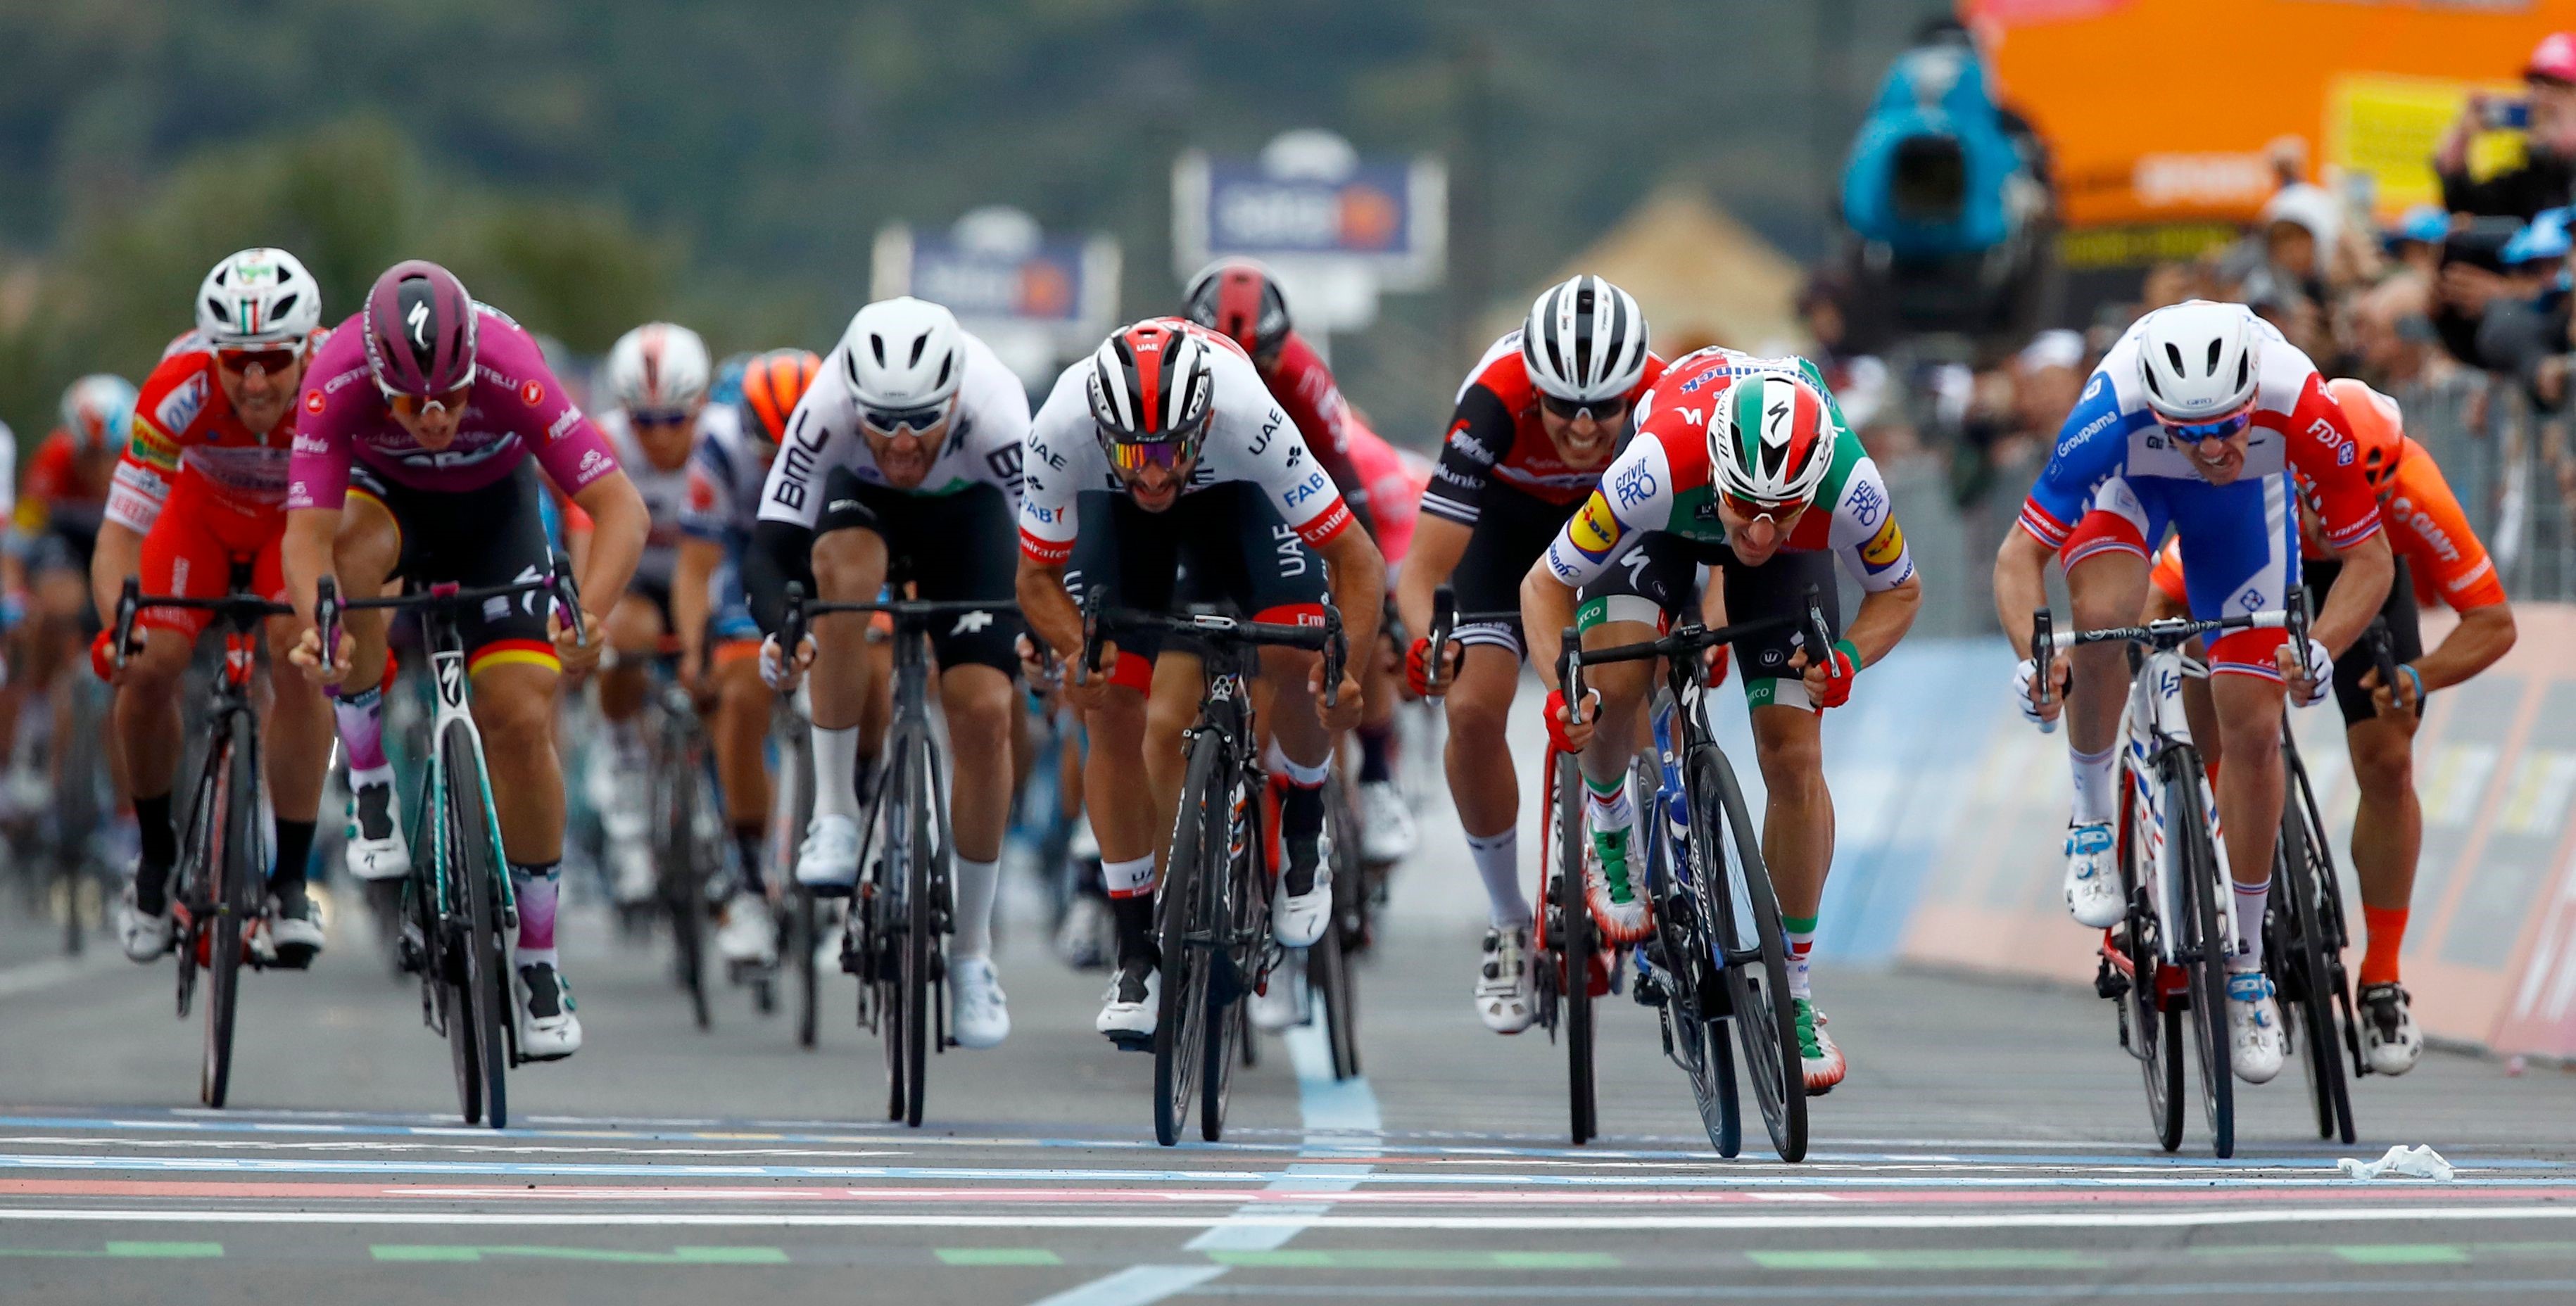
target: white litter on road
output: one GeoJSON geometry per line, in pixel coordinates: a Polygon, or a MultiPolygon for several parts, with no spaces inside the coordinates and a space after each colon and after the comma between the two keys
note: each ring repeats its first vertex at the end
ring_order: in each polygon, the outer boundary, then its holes
{"type": "Polygon", "coordinates": [[[2351,1158],[2338,1159],[2338,1169],[2348,1178],[2367,1180],[2391,1177],[2401,1177],[2448,1181],[2455,1177],[2454,1166],[2428,1145],[2393,1146],[2379,1160],[2366,1162],[2351,1158]]]}

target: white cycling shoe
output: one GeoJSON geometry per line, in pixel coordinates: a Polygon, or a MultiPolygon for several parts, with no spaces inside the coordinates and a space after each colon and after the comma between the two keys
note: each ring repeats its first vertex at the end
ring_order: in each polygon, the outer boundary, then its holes
{"type": "Polygon", "coordinates": [[[1528,965],[1530,926],[1492,927],[1485,936],[1474,998],[1477,1011],[1487,1028],[1503,1035],[1516,1034],[1530,1027],[1535,1018],[1528,965]]]}
{"type": "Polygon", "coordinates": [[[1375,863],[1389,863],[1399,861],[1411,855],[1418,844],[1418,831],[1408,803],[1392,780],[1364,783],[1359,789],[1360,841],[1364,861],[1375,863]]]}
{"type": "Polygon", "coordinates": [[[2232,972],[2226,986],[2231,1067],[2238,1078],[2252,1084],[2265,1084],[2278,1075],[2287,1058],[2286,1041],[2271,980],[2258,970],[2232,972]]]}
{"type": "Polygon", "coordinates": [[[412,864],[400,825],[390,782],[361,786],[352,793],[353,827],[344,848],[344,862],[352,876],[361,880],[393,880],[408,876],[412,864]]]}
{"type": "Polygon", "coordinates": [[[2107,821],[2070,825],[2064,846],[2067,860],[2063,891],[2071,915],[2078,924],[2092,928],[2106,928],[2121,922],[2126,910],[2120,886],[2112,826],[2107,821]]]}
{"type": "Polygon", "coordinates": [[[992,963],[986,958],[952,959],[947,982],[950,999],[950,1028],[961,1048],[984,1049],[996,1046],[1007,1038],[1011,1026],[1005,998],[992,963]]]}
{"type": "Polygon", "coordinates": [[[1149,1046],[1158,1024],[1159,970],[1137,962],[1121,968],[1106,991],[1104,1005],[1095,1022],[1095,1029],[1125,1049],[1142,1050],[1149,1046]]]}
{"type": "Polygon", "coordinates": [[[812,819],[798,855],[795,871],[797,882],[820,896],[846,896],[855,884],[858,870],[859,842],[858,822],[838,813],[817,813],[812,819]]]}
{"type": "Polygon", "coordinates": [[[730,965],[768,967],[777,964],[776,929],[766,899],[744,890],[735,894],[727,902],[715,938],[719,955],[730,965]]]}
{"type": "Polygon", "coordinates": [[[1300,948],[1311,946],[1321,939],[1332,918],[1332,874],[1328,856],[1329,841],[1322,841],[1310,889],[1301,895],[1287,892],[1285,874],[1271,901],[1274,939],[1283,947],[1300,948]]]}
{"type": "Polygon", "coordinates": [[[1292,955],[1290,959],[1273,969],[1264,988],[1255,991],[1248,1000],[1249,1017],[1257,1029],[1274,1033],[1305,1023],[1308,1018],[1301,996],[1300,972],[1303,968],[1304,957],[1292,955]]]}
{"type": "Polygon", "coordinates": [[[523,1060],[548,1061],[566,1058],[579,1050],[583,1035],[569,986],[555,965],[540,962],[516,967],[512,973],[513,1011],[518,1046],[523,1060]]]}
{"type": "Polygon", "coordinates": [[[2358,997],[2365,1060],[2374,1072],[2392,1076],[2405,1074],[2417,1064],[2424,1047],[2423,1038],[2411,1014],[2411,999],[2406,990],[2395,982],[2365,986],[2358,997]]]}
{"type": "Polygon", "coordinates": [[[121,947],[128,958],[138,963],[151,963],[170,949],[175,930],[173,917],[165,898],[164,911],[157,916],[144,915],[137,909],[135,888],[129,880],[124,890],[117,917],[117,928],[121,947]]]}

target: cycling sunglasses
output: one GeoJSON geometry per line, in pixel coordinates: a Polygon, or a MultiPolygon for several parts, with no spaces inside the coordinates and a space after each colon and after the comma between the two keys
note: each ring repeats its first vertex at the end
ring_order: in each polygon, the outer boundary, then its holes
{"type": "Polygon", "coordinates": [[[1722,492],[1718,496],[1726,509],[1749,522],[1768,519],[1776,525],[1784,525],[1802,513],[1808,505],[1799,502],[1777,503],[1763,503],[1722,492]]]}
{"type": "Polygon", "coordinates": [[[1540,401],[1545,411],[1559,418],[1570,421],[1587,415],[1597,423],[1608,423],[1621,417],[1630,407],[1626,398],[1591,402],[1561,399],[1552,395],[1542,395],[1540,401]]]}
{"type": "Polygon", "coordinates": [[[2170,438],[2189,443],[2197,443],[2214,439],[2228,439],[2248,429],[2251,424],[2252,412],[2248,409],[2228,416],[2200,423],[2181,424],[2169,422],[2159,416],[2158,423],[2170,438]]]}
{"type": "Polygon", "coordinates": [[[945,404],[906,409],[894,410],[868,408],[861,411],[861,421],[873,431],[888,435],[927,433],[947,418],[948,410],[945,404]]]}
{"type": "Polygon", "coordinates": [[[245,375],[255,365],[269,375],[276,376],[291,368],[304,353],[300,346],[248,350],[219,349],[215,351],[217,363],[221,369],[234,375],[245,375]]]}
{"type": "Polygon", "coordinates": [[[468,381],[440,394],[421,396],[400,392],[379,382],[379,389],[391,411],[401,417],[419,417],[433,407],[445,412],[462,415],[475,383],[468,381]]]}
{"type": "Polygon", "coordinates": [[[1180,439],[1149,442],[1108,442],[1108,451],[1113,468],[1123,477],[1131,477],[1150,468],[1159,468],[1169,472],[1177,472],[1195,460],[1200,448],[1201,435],[1194,434],[1180,439]]]}
{"type": "Polygon", "coordinates": [[[631,423],[639,427],[668,427],[684,425],[691,420],[691,412],[685,408],[665,410],[630,410],[628,415],[631,423]]]}

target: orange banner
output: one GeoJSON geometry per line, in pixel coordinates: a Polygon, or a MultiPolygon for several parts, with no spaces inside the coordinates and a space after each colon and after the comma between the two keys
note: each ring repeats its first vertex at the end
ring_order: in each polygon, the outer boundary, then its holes
{"type": "MultiPolygon", "coordinates": [[[[2252,218],[2275,188],[2274,152],[2295,149],[2303,177],[2330,181],[2349,172],[2371,177],[2375,206],[2385,215],[2435,195],[2427,157],[2472,88],[2513,91],[2532,48],[2551,31],[2576,29],[2574,0],[1964,0],[1960,6],[1992,57],[2005,102],[2032,118],[2053,151],[2064,215],[2072,227],[2252,218]]],[[[2480,164],[2509,163],[2512,137],[2482,139],[2480,164]]]]}

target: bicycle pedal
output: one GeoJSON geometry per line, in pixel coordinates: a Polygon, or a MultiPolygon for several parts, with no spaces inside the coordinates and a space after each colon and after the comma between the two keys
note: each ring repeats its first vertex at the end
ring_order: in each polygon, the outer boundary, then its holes
{"type": "Polygon", "coordinates": [[[1153,1036],[1149,1034],[1140,1034],[1121,1032],[1107,1035],[1107,1038],[1120,1051],[1151,1053],[1153,1046],[1153,1036]]]}
{"type": "Polygon", "coordinates": [[[1637,980],[1633,992],[1634,1001],[1640,1006],[1662,1008],[1669,1002],[1669,996],[1659,978],[1652,975],[1640,975],[1637,980]]]}
{"type": "Polygon", "coordinates": [[[2131,990],[2128,975],[2114,967],[2106,957],[2098,961],[2094,985],[2097,997],[2108,1000],[2124,997],[2131,990]]]}
{"type": "Polygon", "coordinates": [[[799,884],[803,888],[816,899],[848,899],[854,896],[850,885],[834,884],[799,884]]]}

